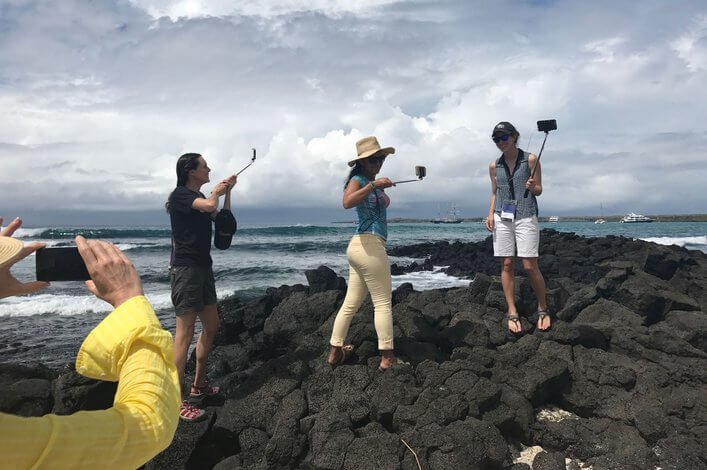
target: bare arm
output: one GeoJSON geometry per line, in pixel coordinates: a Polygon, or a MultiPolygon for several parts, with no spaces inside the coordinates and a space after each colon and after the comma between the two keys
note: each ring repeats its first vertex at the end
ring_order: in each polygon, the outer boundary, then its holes
{"type": "Polygon", "coordinates": [[[486,221],[486,227],[488,231],[493,231],[494,223],[494,211],[496,196],[497,189],[496,176],[496,170],[495,161],[492,161],[489,166],[489,174],[491,182],[491,194],[489,212],[486,221]]]}
{"type": "Polygon", "coordinates": [[[192,203],[192,208],[199,211],[208,213],[212,216],[218,209],[218,200],[220,196],[224,193],[221,183],[219,183],[208,198],[203,198],[199,197],[195,199],[192,203]]]}
{"type": "Polygon", "coordinates": [[[342,202],[344,208],[349,209],[354,207],[360,203],[374,190],[374,186],[380,189],[387,188],[395,185],[388,177],[381,177],[369,183],[362,187],[358,181],[353,179],[349,181],[349,183],[346,187],[343,197],[342,202]]]}
{"type": "Polygon", "coordinates": [[[530,154],[528,159],[529,165],[531,172],[531,176],[526,183],[526,188],[528,188],[536,197],[542,194],[543,189],[542,186],[542,176],[541,167],[537,156],[533,154],[530,154]],[[534,168],[534,174],[532,173],[534,168]]]}
{"type": "MultiPolygon", "coordinates": [[[[199,211],[209,213],[212,218],[214,218],[218,210],[218,201],[220,196],[225,195],[230,196],[230,191],[237,181],[237,176],[233,175],[221,181],[213,188],[211,195],[207,198],[196,198],[192,203],[192,208],[199,211]]],[[[229,208],[230,210],[230,198],[228,202],[228,207],[224,206],[224,208],[229,208]]]]}
{"type": "Polygon", "coordinates": [[[228,182],[228,189],[225,194],[224,200],[223,209],[230,210],[231,208],[231,194],[233,189],[237,182],[237,175],[234,175],[229,178],[230,179],[224,180],[228,182]]]}

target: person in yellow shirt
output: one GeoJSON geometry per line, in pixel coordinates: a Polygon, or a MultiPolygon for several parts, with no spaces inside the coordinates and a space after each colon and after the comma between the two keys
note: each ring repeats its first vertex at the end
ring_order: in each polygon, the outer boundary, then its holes
{"type": "MultiPolygon", "coordinates": [[[[76,370],[86,377],[119,382],[112,408],[106,410],[82,411],[66,416],[49,414],[41,417],[20,417],[0,412],[0,467],[16,469],[65,468],[134,469],[147,462],[171,443],[179,420],[180,390],[173,355],[172,337],[161,326],[150,304],[144,296],[140,279],[133,265],[125,255],[112,244],[78,236],[75,241],[92,279],[85,282],[91,292],[115,308],[85,339],[76,358],[76,370]]],[[[10,272],[11,266],[45,245],[37,243],[26,245],[10,236],[22,225],[18,217],[0,232],[0,298],[33,293],[49,285],[43,282],[20,283],[10,272]]]]}

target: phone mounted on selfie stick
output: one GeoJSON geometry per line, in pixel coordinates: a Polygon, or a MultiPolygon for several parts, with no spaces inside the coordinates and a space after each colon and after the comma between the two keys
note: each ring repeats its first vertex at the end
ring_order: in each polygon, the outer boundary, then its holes
{"type": "MultiPolygon", "coordinates": [[[[533,178],[541,157],[548,135],[550,131],[557,129],[557,124],[555,119],[550,120],[545,120],[537,121],[537,130],[546,133],[540,150],[538,156],[536,164],[531,173],[530,177],[533,178]]],[[[524,194],[524,198],[528,197],[530,191],[527,187],[524,194]]]]}
{"type": "Polygon", "coordinates": [[[253,156],[252,154],[251,162],[242,169],[236,173],[236,177],[237,176],[244,171],[255,162],[256,158],[256,149],[254,148],[252,148],[253,156]]]}
{"type": "Polygon", "coordinates": [[[416,166],[415,169],[415,173],[417,177],[417,179],[404,180],[395,182],[392,183],[396,185],[398,184],[420,181],[426,176],[426,167],[424,166],[416,166]]]}

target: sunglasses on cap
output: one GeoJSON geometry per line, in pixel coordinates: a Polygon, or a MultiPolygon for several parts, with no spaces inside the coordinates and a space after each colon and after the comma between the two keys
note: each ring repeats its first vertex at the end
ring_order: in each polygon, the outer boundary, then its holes
{"type": "Polygon", "coordinates": [[[501,141],[505,142],[509,140],[511,136],[510,134],[502,134],[504,135],[497,136],[493,136],[492,139],[494,143],[499,143],[497,142],[501,141]]]}

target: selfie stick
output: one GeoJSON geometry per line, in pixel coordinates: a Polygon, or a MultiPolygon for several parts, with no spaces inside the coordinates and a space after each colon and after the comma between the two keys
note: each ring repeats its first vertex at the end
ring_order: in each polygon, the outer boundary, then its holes
{"type": "Polygon", "coordinates": [[[426,175],[426,167],[422,166],[416,166],[415,170],[418,177],[417,179],[404,180],[395,182],[392,183],[395,185],[405,183],[413,182],[422,181],[423,179],[426,175]]]}
{"type": "Polygon", "coordinates": [[[237,176],[245,170],[255,162],[256,158],[256,149],[252,147],[253,155],[250,163],[242,169],[236,173],[236,177],[237,176]]]}
{"type": "MultiPolygon", "coordinates": [[[[531,173],[530,178],[533,178],[541,157],[544,147],[547,138],[549,133],[549,130],[544,130],[545,136],[537,159],[536,164],[531,173]]],[[[527,198],[529,194],[529,188],[526,188],[524,195],[524,198],[527,198]]]]}
{"type": "Polygon", "coordinates": [[[421,181],[423,179],[421,178],[417,179],[405,180],[401,181],[393,182],[394,185],[405,183],[421,181]]]}

